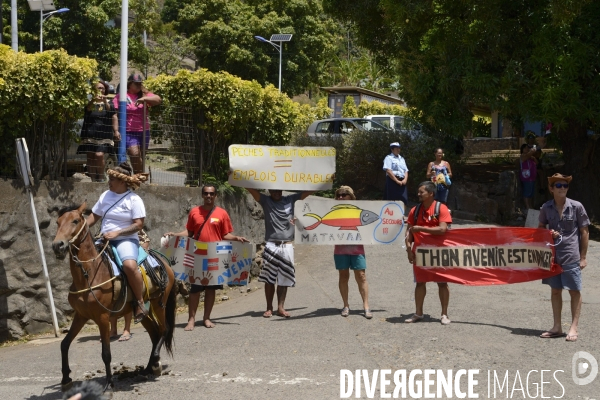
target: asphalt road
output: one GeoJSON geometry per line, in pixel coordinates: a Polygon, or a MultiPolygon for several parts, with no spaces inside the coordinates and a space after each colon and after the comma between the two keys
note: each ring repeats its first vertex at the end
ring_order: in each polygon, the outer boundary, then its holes
{"type": "MultiPolygon", "coordinates": [[[[286,305],[293,318],[262,318],[266,303],[261,290],[237,297],[216,306],[213,312],[214,330],[198,326],[193,332],[183,332],[186,316],[180,314],[175,334],[176,347],[174,360],[162,355],[168,374],[155,379],[117,379],[114,398],[181,399],[213,398],[220,399],[340,399],[340,370],[366,370],[371,378],[375,370],[407,370],[407,375],[416,369],[467,370],[478,369],[474,391],[481,398],[533,398],[600,399],[600,376],[586,386],[575,385],[572,376],[572,358],[577,351],[586,351],[600,361],[600,275],[598,259],[600,245],[592,241],[588,254],[589,266],[584,272],[583,308],[578,342],[568,343],[563,339],[542,339],[537,336],[552,325],[549,287],[538,282],[492,287],[469,287],[451,284],[450,315],[452,322],[448,327],[439,323],[440,308],[435,284],[430,284],[425,306],[426,320],[415,324],[404,324],[403,320],[414,311],[412,271],[401,246],[366,246],[372,320],[362,317],[360,296],[352,277],[350,284],[351,315],[347,318],[340,317],[341,302],[332,256],[333,248],[328,246],[296,246],[297,287],[289,290],[286,305]],[[502,391],[493,382],[494,372],[505,385],[502,391]]],[[[49,337],[32,343],[0,349],[0,399],[60,399],[60,342],[49,337]]],[[[70,353],[72,376],[77,382],[94,373],[93,379],[103,382],[104,375],[97,335],[87,334],[76,338],[70,353]]],[[[151,343],[142,328],[136,328],[130,342],[112,342],[113,367],[146,365],[151,343]]],[[[564,330],[568,329],[570,318],[567,294],[563,315],[564,330]]],[[[467,379],[459,380],[459,389],[467,391],[467,379]]],[[[368,398],[362,378],[360,398],[368,398]]],[[[373,398],[383,395],[378,383],[373,398]]],[[[392,382],[386,392],[394,391],[393,377],[387,376],[392,382]]],[[[454,222],[455,229],[463,224],[454,222]]],[[[441,392],[439,398],[449,398],[441,392]]],[[[436,394],[436,383],[431,391],[436,394]]]]}

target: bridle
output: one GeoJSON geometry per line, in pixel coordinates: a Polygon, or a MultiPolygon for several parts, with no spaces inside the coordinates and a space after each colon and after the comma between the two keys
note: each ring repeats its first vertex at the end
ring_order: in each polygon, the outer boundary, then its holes
{"type": "Polygon", "coordinates": [[[68,241],[69,245],[69,252],[74,262],[81,267],[83,273],[86,278],[88,277],[88,272],[83,268],[82,264],[92,262],[102,256],[108,246],[109,241],[105,241],[104,246],[97,256],[91,259],[87,260],[80,260],[77,255],[73,253],[72,248],[76,248],[77,252],[81,249],[74,244],[77,240],[79,236],[82,232],[84,228],[87,228],[85,234],[79,242],[80,245],[90,232],[90,230],[86,220],[82,216],[83,222],[81,227],[74,237],[68,241]]]}
{"type": "MultiPolygon", "coordinates": [[[[68,241],[69,245],[69,252],[73,261],[79,266],[87,282],[88,288],[77,291],[69,291],[70,294],[80,294],[89,291],[100,306],[108,312],[115,313],[122,311],[126,304],[125,300],[119,310],[112,310],[105,307],[94,294],[94,290],[99,288],[108,283],[116,279],[118,276],[114,276],[108,280],[92,287],[89,281],[89,270],[85,269],[83,265],[85,263],[93,263],[104,254],[109,244],[109,240],[105,240],[104,248],[94,258],[87,260],[80,260],[77,255],[73,252],[72,248],[75,248],[78,254],[80,249],[75,243],[85,228],[87,228],[85,233],[79,241],[79,246],[81,246],[81,244],[90,233],[90,229],[86,219],[81,216],[83,221],[82,225],[78,232],[68,241]]],[[[125,285],[125,299],[127,295],[127,285],[125,285]]],[[[101,234],[99,234],[97,238],[101,238],[101,234]]]]}

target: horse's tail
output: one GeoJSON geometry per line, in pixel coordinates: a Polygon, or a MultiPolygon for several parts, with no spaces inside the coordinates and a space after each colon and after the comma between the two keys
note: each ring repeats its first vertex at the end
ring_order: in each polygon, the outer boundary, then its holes
{"type": "Polygon", "coordinates": [[[165,316],[166,330],[164,336],[164,345],[167,352],[173,358],[174,331],[175,327],[176,313],[177,304],[176,297],[177,293],[176,286],[176,282],[171,288],[167,301],[165,312],[165,316]]]}

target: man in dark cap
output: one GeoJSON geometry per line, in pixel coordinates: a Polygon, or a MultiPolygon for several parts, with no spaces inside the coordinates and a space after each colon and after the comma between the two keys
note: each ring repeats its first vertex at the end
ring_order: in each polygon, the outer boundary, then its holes
{"type": "Polygon", "coordinates": [[[565,340],[572,342],[576,341],[578,337],[578,325],[582,302],[581,291],[582,287],[581,272],[587,265],[586,257],[588,245],[590,221],[582,204],[567,197],[567,193],[572,177],[556,173],[548,179],[549,190],[553,196],[553,200],[549,200],[541,208],[539,218],[539,228],[549,228],[555,241],[555,262],[561,266],[563,270],[561,274],[541,280],[545,284],[551,285],[551,302],[553,311],[554,323],[551,329],[541,334],[541,338],[555,338],[565,336],[562,330],[561,315],[563,301],[562,296],[563,289],[569,290],[571,302],[572,323],[565,340]]]}

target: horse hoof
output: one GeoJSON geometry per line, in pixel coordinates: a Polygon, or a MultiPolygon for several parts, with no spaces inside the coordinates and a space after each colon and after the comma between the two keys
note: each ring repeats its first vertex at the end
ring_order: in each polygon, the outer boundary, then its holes
{"type": "Polygon", "coordinates": [[[162,372],[162,365],[160,361],[154,366],[152,366],[152,371],[155,376],[161,376],[162,372]]]}
{"type": "Polygon", "coordinates": [[[112,399],[114,391],[114,383],[107,383],[104,388],[103,390],[103,394],[104,398],[108,399],[112,399]]]}
{"type": "Polygon", "coordinates": [[[69,390],[73,387],[73,381],[71,381],[65,384],[61,384],[61,388],[62,392],[65,392],[69,390]]]}

